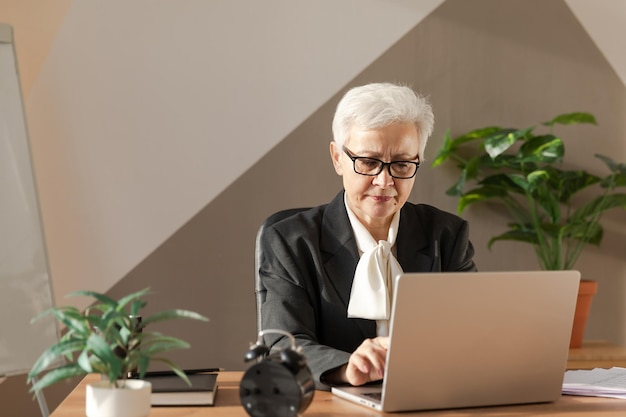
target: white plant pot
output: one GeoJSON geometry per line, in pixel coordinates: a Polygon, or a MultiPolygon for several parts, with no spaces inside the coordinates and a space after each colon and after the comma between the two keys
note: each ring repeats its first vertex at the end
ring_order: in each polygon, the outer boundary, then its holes
{"type": "Polygon", "coordinates": [[[108,381],[100,381],[86,385],[86,417],[145,417],[150,414],[151,402],[151,383],[141,380],[127,380],[124,388],[113,388],[108,381]]]}

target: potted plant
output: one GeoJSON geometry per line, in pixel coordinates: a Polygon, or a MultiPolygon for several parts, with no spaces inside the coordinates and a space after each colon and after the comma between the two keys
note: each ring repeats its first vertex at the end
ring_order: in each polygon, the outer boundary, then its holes
{"type": "MultiPolygon", "coordinates": [[[[507,230],[491,238],[488,243],[489,249],[497,241],[513,241],[529,243],[533,246],[541,268],[548,270],[572,269],[585,246],[589,244],[600,245],[603,235],[603,228],[599,220],[607,210],[620,207],[626,210],[626,194],[617,192],[618,188],[626,186],[626,164],[616,162],[606,156],[594,155],[608,167],[608,172],[602,176],[579,169],[568,169],[564,163],[565,148],[563,139],[553,133],[554,126],[586,123],[596,125],[596,119],[592,114],[579,112],[560,115],[542,124],[547,128],[547,132],[537,132],[534,126],[520,129],[516,128],[488,127],[477,129],[452,139],[449,130],[444,137],[444,142],[432,165],[437,166],[448,160],[452,160],[460,171],[458,181],[447,191],[448,195],[458,197],[457,211],[461,213],[472,204],[490,202],[498,203],[506,209],[510,217],[507,230]]],[[[582,330],[575,330],[572,337],[571,347],[579,347],[582,343],[582,330]]],[[[589,281],[592,295],[595,291],[595,282],[589,281]]],[[[585,314],[582,323],[583,330],[586,319],[585,314]]],[[[580,289],[589,283],[583,282],[580,289]]]]}
{"type": "Polygon", "coordinates": [[[160,355],[168,351],[190,347],[186,341],[148,330],[151,323],[180,318],[208,321],[206,317],[192,311],[176,309],[159,312],[144,318],[139,313],[148,303],[142,298],[149,293],[149,288],[125,296],[117,301],[103,294],[91,291],[77,291],[67,296],[86,296],[94,298],[95,302],[83,311],[71,306],[57,307],[48,310],[32,320],[51,313],[65,326],[65,332],[58,342],[46,350],[34,364],[26,381],[33,384],[30,391],[37,392],[50,385],[68,378],[95,373],[101,375],[101,381],[87,386],[86,409],[88,417],[114,416],[119,417],[140,417],[149,415],[151,389],[150,384],[142,380],[152,360],[163,363],[189,384],[186,374],[170,360],[160,355]],[[58,364],[63,357],[67,364],[49,369],[53,365],[58,364]]]}

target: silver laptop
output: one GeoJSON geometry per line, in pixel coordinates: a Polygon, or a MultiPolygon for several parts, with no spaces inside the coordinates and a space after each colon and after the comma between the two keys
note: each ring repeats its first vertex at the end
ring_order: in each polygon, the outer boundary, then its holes
{"type": "Polygon", "coordinates": [[[400,276],[396,285],[390,327],[390,346],[387,354],[385,376],[382,383],[374,386],[350,387],[333,387],[332,392],[338,396],[380,411],[390,412],[548,402],[554,401],[560,396],[566,365],[580,275],[579,271],[532,271],[527,272],[423,273],[407,273],[400,276]]]}

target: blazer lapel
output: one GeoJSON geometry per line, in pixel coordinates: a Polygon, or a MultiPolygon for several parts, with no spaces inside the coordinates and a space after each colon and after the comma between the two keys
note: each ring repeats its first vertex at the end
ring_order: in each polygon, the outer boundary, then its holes
{"type": "MultiPolygon", "coordinates": [[[[329,204],[324,214],[321,231],[320,244],[325,270],[331,284],[339,295],[345,307],[347,313],[355,267],[359,260],[358,249],[345,207],[344,200],[344,193],[340,192],[329,204]]],[[[375,322],[371,320],[353,319],[365,337],[372,337],[376,332],[375,322]]]]}
{"type": "MultiPolygon", "coordinates": [[[[409,272],[429,272],[427,271],[438,272],[441,270],[439,253],[436,252],[434,257],[427,251],[432,243],[427,241],[423,231],[425,229],[415,211],[403,208],[401,212],[399,231],[396,244],[398,249],[397,256],[398,260],[404,271],[409,272]]],[[[436,250],[438,247],[437,242],[435,242],[436,250]]]]}
{"type": "Polygon", "coordinates": [[[339,193],[339,195],[332,200],[325,212],[322,224],[320,247],[322,253],[325,270],[333,285],[337,291],[346,307],[349,301],[354,271],[354,268],[359,259],[357,245],[348,219],[343,200],[343,193],[339,193]]]}

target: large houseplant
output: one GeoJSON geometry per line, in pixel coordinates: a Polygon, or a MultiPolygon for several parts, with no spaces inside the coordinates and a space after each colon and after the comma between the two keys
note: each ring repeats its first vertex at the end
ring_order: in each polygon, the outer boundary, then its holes
{"type": "MultiPolygon", "coordinates": [[[[530,243],[533,247],[541,268],[548,270],[572,269],[585,246],[589,244],[600,245],[603,235],[603,229],[600,220],[605,211],[620,207],[626,210],[626,195],[616,190],[626,186],[626,164],[616,162],[606,156],[595,154],[597,158],[605,164],[608,172],[600,176],[581,169],[571,169],[564,164],[565,146],[562,138],[553,133],[555,125],[588,124],[597,124],[594,115],[579,112],[560,115],[543,124],[547,131],[539,132],[534,126],[520,129],[492,126],[474,130],[454,138],[447,131],[443,144],[432,165],[437,166],[451,159],[459,169],[459,178],[446,194],[458,197],[458,212],[462,213],[469,205],[488,202],[498,203],[506,209],[510,217],[507,230],[491,238],[488,243],[489,249],[495,242],[504,240],[530,243]]],[[[581,341],[571,343],[579,345],[581,341]]]]}
{"type": "Polygon", "coordinates": [[[188,348],[189,344],[181,339],[163,335],[150,329],[150,325],[156,322],[181,318],[207,321],[206,317],[192,311],[177,309],[162,311],[146,317],[141,317],[141,311],[148,303],[143,299],[149,292],[148,288],[115,300],[103,294],[91,291],[77,291],[68,296],[87,296],[96,299],[94,303],[82,311],[72,306],[56,307],[48,310],[34,320],[44,315],[53,314],[65,327],[65,331],[59,342],[48,348],[34,364],[28,376],[28,383],[32,383],[31,391],[36,392],[52,384],[68,378],[93,373],[100,374],[102,381],[87,388],[87,416],[99,416],[98,402],[111,404],[116,401],[101,401],[93,396],[97,395],[134,396],[136,392],[141,399],[141,404],[122,405],[104,412],[121,417],[123,411],[135,416],[148,415],[150,407],[150,385],[142,380],[152,360],[163,363],[183,379],[189,382],[184,372],[170,360],[161,354],[174,349],[188,348]],[[67,360],[65,364],[49,369],[63,358],[67,360]]]}

